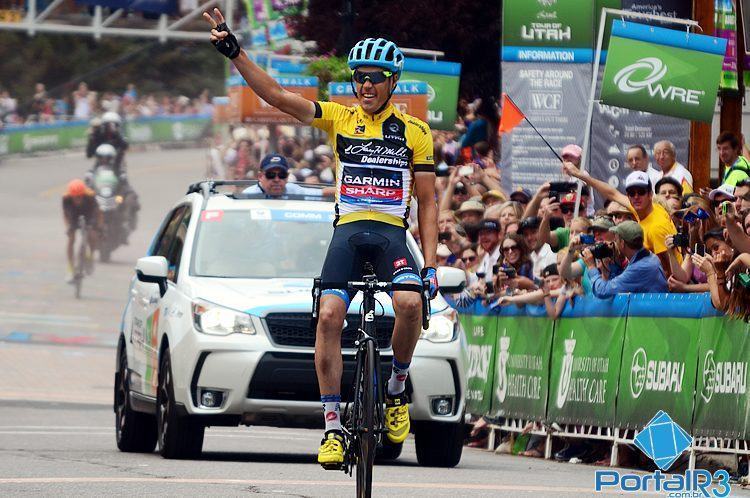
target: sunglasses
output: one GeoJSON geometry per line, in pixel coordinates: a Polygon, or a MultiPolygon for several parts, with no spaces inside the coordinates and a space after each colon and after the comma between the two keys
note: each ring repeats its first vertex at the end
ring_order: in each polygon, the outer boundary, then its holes
{"type": "Polygon", "coordinates": [[[560,208],[560,212],[561,210],[562,214],[570,214],[574,212],[574,206],[561,205],[560,208]]]}
{"type": "Polygon", "coordinates": [[[473,262],[476,260],[476,256],[472,256],[470,257],[462,257],[461,260],[465,263],[473,262]]]}
{"type": "Polygon", "coordinates": [[[519,249],[518,245],[513,245],[511,246],[506,246],[502,248],[503,252],[510,252],[515,250],[519,250],[519,249]]]}
{"type": "Polygon", "coordinates": [[[265,172],[264,175],[268,180],[273,180],[277,178],[282,179],[282,180],[288,178],[289,175],[288,172],[281,171],[279,172],[272,172],[268,171],[270,172],[265,172]]]}
{"type": "Polygon", "coordinates": [[[646,196],[648,192],[648,189],[644,187],[632,187],[626,190],[627,195],[630,197],[642,196],[646,196]]]}
{"type": "Polygon", "coordinates": [[[357,70],[354,70],[352,74],[352,78],[356,83],[363,84],[369,80],[372,84],[376,84],[383,83],[388,78],[394,74],[392,72],[387,70],[379,71],[365,72],[357,70]]]}

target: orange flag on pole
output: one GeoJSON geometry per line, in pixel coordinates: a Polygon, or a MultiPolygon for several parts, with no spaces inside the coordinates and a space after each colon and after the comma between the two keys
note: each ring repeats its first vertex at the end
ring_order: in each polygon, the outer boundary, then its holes
{"type": "Polygon", "coordinates": [[[503,93],[502,96],[502,112],[499,126],[498,133],[502,134],[510,131],[523,121],[525,117],[524,113],[520,110],[507,94],[503,93]]]}

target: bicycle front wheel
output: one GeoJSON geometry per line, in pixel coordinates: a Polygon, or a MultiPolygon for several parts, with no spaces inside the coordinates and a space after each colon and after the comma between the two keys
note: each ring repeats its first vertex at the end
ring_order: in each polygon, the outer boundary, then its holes
{"type": "Polygon", "coordinates": [[[377,397],[375,379],[377,365],[374,341],[367,341],[366,348],[362,351],[363,359],[360,380],[360,392],[361,400],[357,417],[357,426],[359,430],[359,444],[357,450],[357,467],[356,471],[357,477],[356,485],[357,489],[357,496],[361,498],[370,498],[372,490],[372,477],[373,467],[376,451],[377,440],[375,430],[375,405],[377,397]]]}

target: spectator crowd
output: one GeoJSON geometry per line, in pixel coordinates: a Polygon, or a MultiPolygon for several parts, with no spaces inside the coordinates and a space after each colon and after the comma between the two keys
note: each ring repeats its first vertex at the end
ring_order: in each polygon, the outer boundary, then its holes
{"type": "Polygon", "coordinates": [[[87,121],[105,112],[113,111],[128,119],[157,116],[211,114],[213,109],[208,90],[203,90],[198,96],[191,98],[184,95],[177,96],[165,94],[140,94],[134,84],[128,84],[122,93],[108,91],[100,92],[91,90],[85,82],[80,82],[76,90],[57,99],[48,92],[44,83],[36,83],[34,94],[30,102],[19,102],[7,90],[0,88],[0,127],[29,125],[41,123],[45,124],[68,121],[87,121]]]}

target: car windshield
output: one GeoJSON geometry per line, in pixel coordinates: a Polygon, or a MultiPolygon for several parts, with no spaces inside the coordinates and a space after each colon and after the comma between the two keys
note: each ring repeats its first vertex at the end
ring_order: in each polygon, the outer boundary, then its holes
{"type": "Polygon", "coordinates": [[[313,278],[320,273],[332,234],[333,213],[314,211],[250,209],[246,210],[214,211],[209,210],[202,213],[202,220],[197,233],[191,275],[205,277],[252,278],[313,278]]]}

